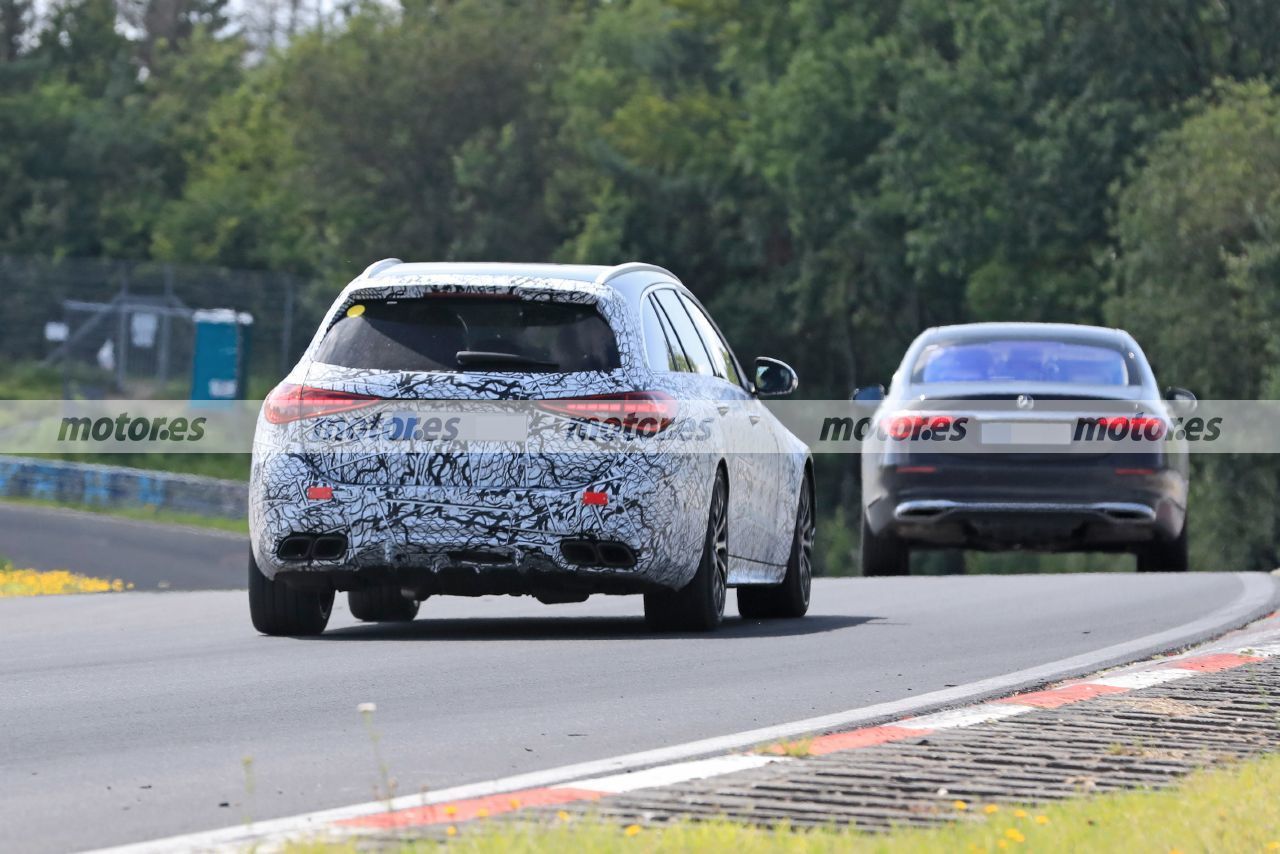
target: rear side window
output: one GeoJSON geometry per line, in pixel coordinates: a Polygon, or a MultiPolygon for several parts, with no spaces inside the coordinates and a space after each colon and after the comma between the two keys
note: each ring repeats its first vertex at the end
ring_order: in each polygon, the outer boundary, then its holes
{"type": "Polygon", "coordinates": [[[716,373],[711,358],[692,321],[681,304],[675,292],[671,290],[659,290],[655,295],[663,315],[677,339],[684,354],[691,366],[692,372],[712,376],[716,373]]]}
{"type": "Polygon", "coordinates": [[[660,316],[660,312],[652,296],[644,300],[642,308],[642,319],[647,363],[653,371],[673,371],[678,372],[688,370],[687,361],[679,350],[679,346],[673,339],[673,334],[660,316]]]}
{"type": "Polygon", "coordinates": [[[718,374],[736,385],[742,385],[736,362],[728,346],[702,309],[682,294],[680,298],[701,334],[702,339],[710,351],[718,374]]]}
{"type": "Polygon", "coordinates": [[[615,335],[594,305],[523,300],[516,298],[436,296],[419,298],[363,301],[351,306],[323,337],[315,358],[320,362],[344,367],[375,370],[464,372],[468,371],[559,372],[609,371],[621,367],[615,335]]]}

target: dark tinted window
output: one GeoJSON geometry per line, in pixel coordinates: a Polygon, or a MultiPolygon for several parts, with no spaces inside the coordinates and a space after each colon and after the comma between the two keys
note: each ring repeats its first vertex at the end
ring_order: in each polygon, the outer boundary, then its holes
{"type": "Polygon", "coordinates": [[[696,367],[685,354],[682,346],[666,316],[666,312],[657,305],[656,297],[651,295],[649,299],[657,309],[657,315],[659,319],[659,323],[666,338],[669,358],[669,370],[677,372],[696,373],[696,367]]]}
{"type": "Polygon", "coordinates": [[[681,370],[672,351],[672,346],[657,307],[652,298],[648,297],[644,300],[642,308],[642,320],[647,362],[651,369],[657,371],[676,371],[681,370]]]}
{"type": "Polygon", "coordinates": [[[717,374],[740,386],[742,385],[735,360],[727,344],[706,315],[697,304],[681,294],[680,298],[698,329],[704,342],[711,354],[717,374]]]}
{"type": "Polygon", "coordinates": [[[620,367],[615,335],[594,306],[507,298],[441,296],[411,299],[363,301],[352,306],[327,332],[315,357],[322,363],[362,369],[424,371],[607,371],[620,367]]]}
{"type": "Polygon", "coordinates": [[[988,340],[932,343],[924,348],[914,366],[912,381],[920,383],[993,382],[1008,381],[1069,383],[1095,385],[1125,385],[1131,382],[1126,353],[1102,344],[1048,340],[988,340]]]}
{"type": "Polygon", "coordinates": [[[693,322],[683,307],[675,292],[668,289],[655,292],[659,304],[694,372],[707,375],[715,375],[711,358],[693,322]]]}

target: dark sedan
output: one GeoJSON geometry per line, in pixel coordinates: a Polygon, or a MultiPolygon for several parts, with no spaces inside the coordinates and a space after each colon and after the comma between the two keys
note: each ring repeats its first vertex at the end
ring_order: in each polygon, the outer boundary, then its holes
{"type": "Polygon", "coordinates": [[[1062,324],[986,323],[933,328],[923,333],[910,346],[887,392],[881,387],[858,389],[854,401],[879,404],[862,452],[862,565],[864,575],[908,575],[911,550],[930,548],[1053,551],[1107,551],[1135,553],[1138,571],[1184,571],[1187,567],[1187,460],[1185,444],[1176,437],[1178,418],[1195,407],[1195,398],[1182,388],[1162,392],[1139,345],[1123,330],[1062,324]]]}

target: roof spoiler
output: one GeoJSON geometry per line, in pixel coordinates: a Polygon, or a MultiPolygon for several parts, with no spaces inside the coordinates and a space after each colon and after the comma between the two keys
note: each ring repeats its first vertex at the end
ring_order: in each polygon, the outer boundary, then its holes
{"type": "Polygon", "coordinates": [[[399,265],[403,263],[399,258],[387,258],[374,262],[367,267],[360,276],[361,279],[371,278],[378,273],[391,267],[399,265]]]}

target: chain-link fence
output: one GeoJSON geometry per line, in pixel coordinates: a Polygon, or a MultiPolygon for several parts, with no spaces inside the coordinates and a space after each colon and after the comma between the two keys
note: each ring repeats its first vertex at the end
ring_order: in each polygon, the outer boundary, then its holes
{"type": "Polygon", "coordinates": [[[244,323],[246,391],[260,393],[291,367],[310,338],[326,299],[308,299],[318,291],[311,281],[287,274],[148,262],[130,262],[101,259],[49,259],[0,255],[0,292],[5,303],[0,315],[0,355],[8,362],[40,362],[61,367],[72,395],[82,396],[186,397],[190,391],[195,313],[227,308],[244,323]]]}

